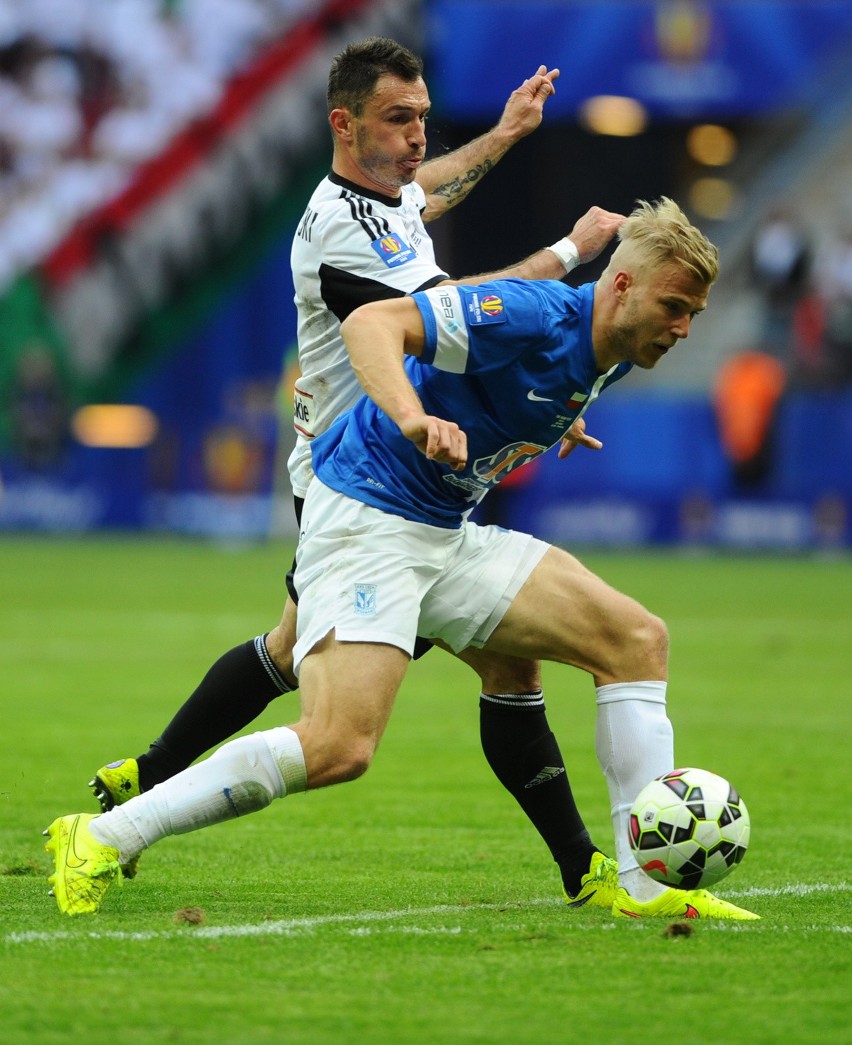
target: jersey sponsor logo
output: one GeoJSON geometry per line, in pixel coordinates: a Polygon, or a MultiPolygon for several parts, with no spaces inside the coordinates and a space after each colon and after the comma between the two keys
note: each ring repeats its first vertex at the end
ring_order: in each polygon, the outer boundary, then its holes
{"type": "Polygon", "coordinates": [[[294,387],[294,427],[301,434],[309,439],[315,437],[312,428],[313,400],[312,395],[294,387]]]}
{"type": "Polygon", "coordinates": [[[517,468],[527,463],[544,452],[547,447],[523,442],[517,442],[508,445],[496,453],[488,457],[479,458],[473,463],[472,470],[481,483],[492,486],[500,481],[517,468]]]}
{"type": "Polygon", "coordinates": [[[452,486],[465,491],[468,495],[468,501],[479,501],[485,492],[487,488],[475,478],[468,476],[461,476],[457,473],[453,472],[449,472],[442,477],[445,482],[452,486]]]}
{"type": "Polygon", "coordinates": [[[442,309],[445,318],[449,320],[453,320],[455,315],[453,298],[448,292],[441,292],[439,296],[440,305],[442,309]]]}
{"type": "Polygon", "coordinates": [[[377,584],[356,583],[354,590],[354,612],[360,616],[375,616],[377,612],[377,584]]]}
{"type": "Polygon", "coordinates": [[[467,300],[468,313],[471,324],[476,325],[481,325],[505,322],[507,318],[502,299],[496,295],[481,295],[477,292],[473,292],[467,300]]]}
{"type": "Polygon", "coordinates": [[[450,472],[441,477],[449,484],[465,490],[471,495],[470,500],[475,500],[481,497],[485,491],[495,486],[511,472],[527,463],[544,452],[548,447],[522,442],[507,445],[493,455],[476,459],[463,474],[450,472]]]}
{"type": "Polygon", "coordinates": [[[416,252],[395,233],[389,233],[371,242],[371,247],[388,267],[397,267],[410,261],[416,257],[416,252]]]}
{"type": "Polygon", "coordinates": [[[445,292],[440,294],[439,299],[440,304],[445,321],[444,328],[448,334],[455,334],[460,328],[460,324],[456,320],[453,299],[448,293],[445,292]]]}

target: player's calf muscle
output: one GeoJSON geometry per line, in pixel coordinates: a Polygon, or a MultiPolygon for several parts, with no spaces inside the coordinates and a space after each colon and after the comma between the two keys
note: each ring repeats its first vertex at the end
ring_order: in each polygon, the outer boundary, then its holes
{"type": "Polygon", "coordinates": [[[479,650],[471,648],[458,654],[459,658],[479,675],[484,693],[505,693],[534,692],[541,688],[541,674],[539,662],[498,653],[491,650],[479,650]]]}

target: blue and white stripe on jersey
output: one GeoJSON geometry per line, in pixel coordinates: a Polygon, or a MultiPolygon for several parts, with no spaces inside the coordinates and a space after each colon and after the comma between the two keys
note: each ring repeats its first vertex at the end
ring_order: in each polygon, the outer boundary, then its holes
{"type": "Polygon", "coordinates": [[[598,374],[591,339],[594,283],[576,289],[554,281],[499,280],[477,286],[439,287],[412,295],[424,321],[425,341],[421,357],[406,359],[406,371],[428,414],[455,421],[467,434],[468,463],[460,472],[428,460],[366,395],[347,414],[313,442],[313,465],[318,478],[331,488],[383,510],[426,525],[457,528],[481,498],[521,462],[529,461],[557,442],[592,398],[631,368],[621,363],[605,375],[598,374]]]}
{"type": "Polygon", "coordinates": [[[461,374],[465,372],[469,353],[469,338],[467,326],[462,320],[463,312],[459,288],[454,285],[434,289],[434,293],[415,298],[423,319],[426,336],[427,350],[421,358],[423,362],[429,362],[445,372],[461,374]]]}

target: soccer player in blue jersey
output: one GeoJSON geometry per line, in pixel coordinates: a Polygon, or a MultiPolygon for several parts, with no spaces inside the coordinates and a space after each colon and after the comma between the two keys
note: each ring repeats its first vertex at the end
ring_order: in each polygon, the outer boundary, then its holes
{"type": "MultiPolygon", "coordinates": [[[[495,128],[458,149],[424,163],[429,101],[420,59],[391,39],[375,38],[349,45],[333,61],[328,84],[328,116],[334,144],[332,168],[312,194],[293,241],[292,266],[298,317],[299,376],[294,399],[296,443],[288,464],[297,522],[312,475],[311,442],[363,394],[340,336],[340,324],[359,305],[453,282],[437,260],[426,226],[459,203],[515,143],[536,129],[559,72],[544,66],[512,93],[495,128]]],[[[538,663],[469,648],[458,655],[480,676],[480,737],[489,765],[535,826],[558,865],[566,900],[573,905],[609,905],[615,885],[614,861],[604,856],[591,840],[575,802],[561,752],[546,715],[538,663]]],[[[278,625],[222,654],[147,752],[110,763],[97,770],[91,786],[105,810],[153,787],[251,723],[276,696],[294,688],[292,650],[295,640],[296,594],[288,577],[291,594],[278,625]]],[[[566,238],[491,276],[559,279],[575,265],[593,259],[610,241],[623,216],[592,207],[566,238]]],[[[484,274],[459,281],[476,285],[491,277],[484,274]]],[[[429,646],[421,640],[417,656],[429,646]]]]}
{"type": "Polygon", "coordinates": [[[686,337],[719,271],[716,249],[670,199],[653,204],[640,202],[621,228],[619,245],[599,281],[574,290],[561,283],[501,280],[476,286],[437,287],[404,299],[372,303],[352,312],[341,331],[366,397],[314,442],[314,478],[305,498],[295,580],[299,596],[298,635],[294,656],[301,686],[302,716],[300,722],[229,742],[211,757],[103,816],[61,816],[47,829],[57,865],[52,879],[59,908],[71,914],[97,910],[121,864],[165,836],[197,829],[263,808],[276,798],[357,778],[368,769],[382,736],[419,634],[457,651],[473,648],[572,665],[591,675],[597,696],[596,752],[609,788],[619,883],[611,908],[614,917],[758,918],[704,890],[670,890],[644,875],[630,850],[626,822],[633,799],[648,781],[674,767],[672,727],[666,713],[668,634],[662,620],[588,571],[574,557],[529,535],[473,523],[467,518],[475,504],[512,469],[554,446],[586,441],[583,414],[599,394],[636,366],[650,370],[686,337]]]}

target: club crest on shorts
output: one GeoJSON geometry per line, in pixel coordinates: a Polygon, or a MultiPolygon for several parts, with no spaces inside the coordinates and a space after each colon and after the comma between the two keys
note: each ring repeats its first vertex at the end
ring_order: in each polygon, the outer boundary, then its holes
{"type": "Polygon", "coordinates": [[[354,606],[354,610],[357,615],[366,616],[372,616],[376,614],[377,610],[377,585],[360,583],[355,585],[354,606]]]}

